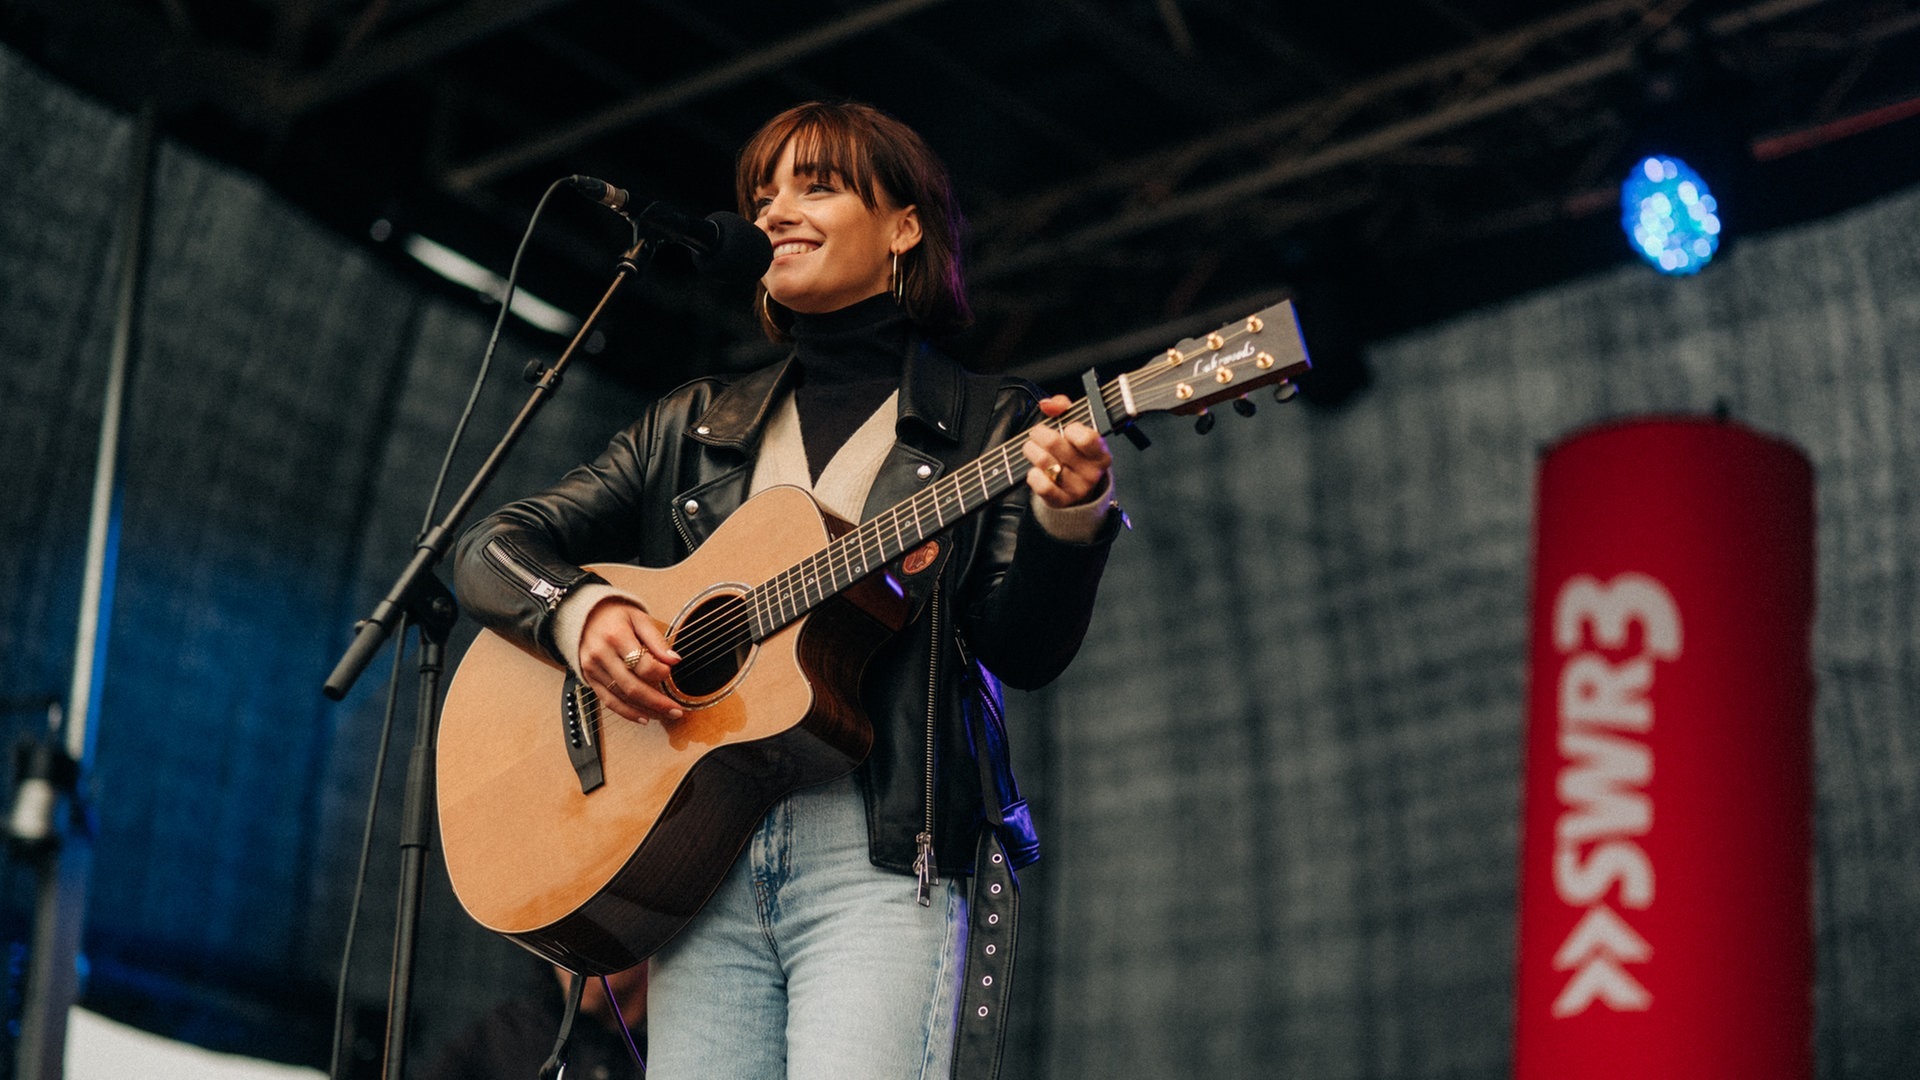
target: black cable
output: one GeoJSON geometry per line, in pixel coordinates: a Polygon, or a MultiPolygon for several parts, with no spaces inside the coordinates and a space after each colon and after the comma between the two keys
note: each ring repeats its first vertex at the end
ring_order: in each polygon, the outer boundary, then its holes
{"type": "MultiPolygon", "coordinates": [[[[366,886],[379,801],[397,709],[397,691],[405,648],[407,617],[403,614],[395,630],[396,647],[373,777],[349,919],[337,985],[330,1080],[347,1080],[341,1069],[350,966],[366,886]]],[[[551,184],[538,202],[516,250],[500,300],[500,306],[474,380],[451,437],[432,490],[421,529],[422,536],[434,526],[444,485],[492,366],[501,331],[515,293],[521,260],[552,193],[569,182],[564,178],[551,184]]],[[[576,987],[572,1003],[579,1001],[576,987]]]]}
{"type": "Polygon", "coordinates": [[[537,204],[516,250],[499,302],[500,306],[476,376],[451,438],[431,492],[425,517],[421,527],[423,534],[435,524],[438,504],[454,459],[492,365],[500,334],[516,291],[521,262],[531,237],[548,201],[556,190],[569,184],[569,179],[564,178],[551,183],[537,204]]]}
{"type": "Polygon", "coordinates": [[[605,975],[601,975],[600,980],[614,1019],[631,1057],[639,1069],[642,1076],[646,1075],[646,1064],[643,1057],[638,1050],[630,1028],[627,1024],[609,978],[605,975]]]}
{"type": "Polygon", "coordinates": [[[397,627],[396,640],[400,643],[395,649],[373,778],[373,785],[364,826],[357,872],[337,983],[332,1055],[328,1074],[331,1080],[348,1080],[341,1070],[350,965],[366,883],[380,794],[397,708],[397,695],[402,662],[404,658],[407,620],[404,613],[397,627]]]}

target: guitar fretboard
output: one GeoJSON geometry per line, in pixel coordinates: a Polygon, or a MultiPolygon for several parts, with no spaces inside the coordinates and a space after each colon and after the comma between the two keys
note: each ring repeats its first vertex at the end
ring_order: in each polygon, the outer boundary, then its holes
{"type": "MultiPolygon", "coordinates": [[[[747,592],[740,607],[683,636],[690,646],[721,651],[763,640],[888,563],[930,539],[1021,483],[1029,467],[1022,449],[1037,424],[834,541],[811,556],[747,592]]],[[[1292,376],[1311,367],[1289,300],[1168,351],[1164,355],[1099,387],[1100,416],[1126,422],[1152,411],[1202,411],[1207,405],[1292,376]]],[[[1076,421],[1096,426],[1090,400],[1083,398],[1059,415],[1039,422],[1059,430],[1076,421]]]]}
{"type": "MultiPolygon", "coordinates": [[[[1030,465],[1021,451],[1030,434],[1022,433],[839,538],[811,556],[753,589],[747,596],[752,641],[760,641],[904,553],[927,541],[1021,483],[1030,465]]],[[[1058,430],[1071,422],[1088,422],[1090,411],[1084,398],[1060,416],[1042,422],[1058,430]]],[[[1101,388],[1103,400],[1117,401],[1119,380],[1101,388]]]]}

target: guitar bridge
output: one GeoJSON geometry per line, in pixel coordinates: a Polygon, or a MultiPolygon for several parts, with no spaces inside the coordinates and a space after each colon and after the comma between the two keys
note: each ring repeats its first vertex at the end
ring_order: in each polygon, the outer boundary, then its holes
{"type": "Polygon", "coordinates": [[[599,739],[600,709],[595,691],[570,673],[563,686],[560,712],[568,757],[585,795],[605,784],[599,739]]]}

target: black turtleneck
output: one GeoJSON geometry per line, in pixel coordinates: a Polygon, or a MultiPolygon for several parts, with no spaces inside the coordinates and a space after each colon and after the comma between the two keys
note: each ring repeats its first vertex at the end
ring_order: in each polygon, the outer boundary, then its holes
{"type": "Polygon", "coordinates": [[[794,394],[810,476],[816,483],[828,461],[901,383],[903,362],[913,334],[912,323],[890,294],[879,294],[838,310],[821,314],[797,316],[790,330],[801,375],[794,394]]]}

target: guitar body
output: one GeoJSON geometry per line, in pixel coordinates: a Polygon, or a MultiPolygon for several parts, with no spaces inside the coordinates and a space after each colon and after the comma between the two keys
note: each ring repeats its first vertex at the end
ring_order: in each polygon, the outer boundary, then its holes
{"type": "MultiPolygon", "coordinates": [[[[590,746],[597,743],[604,783],[587,792],[568,750],[568,672],[488,631],[466,653],[449,689],[437,745],[437,792],[442,844],[455,893],[476,922],[582,974],[612,973],[646,958],[686,925],[721,882],[765,812],[786,793],[849,773],[871,749],[872,730],[856,701],[860,672],[904,611],[875,613],[838,596],[734,656],[728,670],[705,672],[696,686],[668,684],[687,707],[683,719],[635,724],[609,711],[584,723],[590,746]]],[[[684,562],[664,570],[609,564],[590,568],[643,600],[673,640],[702,626],[748,590],[822,547],[830,538],[828,522],[810,496],[796,488],[774,488],[748,501],[684,562]]]]}

